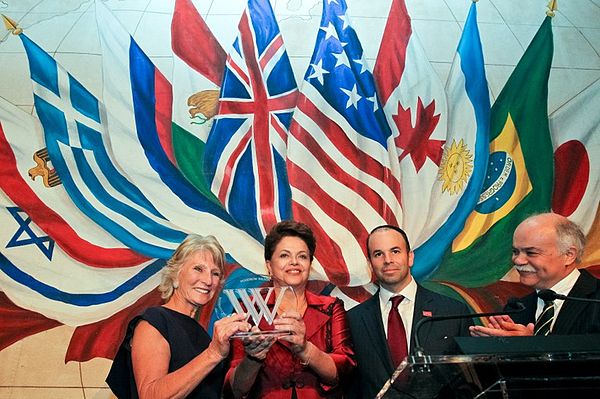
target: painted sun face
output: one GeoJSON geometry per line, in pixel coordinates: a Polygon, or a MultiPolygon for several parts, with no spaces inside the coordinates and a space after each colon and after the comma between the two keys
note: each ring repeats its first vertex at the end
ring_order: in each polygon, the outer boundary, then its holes
{"type": "Polygon", "coordinates": [[[369,262],[381,286],[386,289],[392,292],[398,292],[404,288],[411,280],[410,269],[413,263],[413,251],[407,251],[407,245],[402,235],[397,231],[389,229],[375,231],[370,237],[368,242],[369,258],[369,262]]]}
{"type": "Polygon", "coordinates": [[[274,285],[279,286],[290,286],[295,288],[304,287],[307,283],[310,272],[311,264],[309,250],[307,245],[302,239],[292,236],[286,236],[281,239],[275,248],[271,259],[266,262],[267,268],[272,277],[274,285]]]}
{"type": "Polygon", "coordinates": [[[222,274],[218,266],[214,261],[212,256],[209,252],[203,251],[196,251],[187,258],[181,267],[178,277],[178,288],[175,294],[185,302],[195,307],[204,305],[211,300],[219,288],[222,274]]]}

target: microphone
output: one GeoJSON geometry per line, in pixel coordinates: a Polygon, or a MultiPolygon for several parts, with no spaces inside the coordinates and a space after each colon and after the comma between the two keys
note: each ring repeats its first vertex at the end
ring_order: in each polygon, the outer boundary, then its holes
{"type": "Polygon", "coordinates": [[[559,294],[552,290],[548,289],[542,289],[537,294],[538,298],[542,299],[544,302],[553,301],[557,299],[563,300],[567,300],[585,302],[596,303],[600,303],[600,299],[586,298],[575,297],[559,294]]]}
{"type": "MultiPolygon", "coordinates": [[[[424,359],[424,364],[416,368],[421,375],[429,375],[429,362],[421,345],[419,337],[419,333],[423,325],[429,322],[458,319],[465,319],[479,317],[485,317],[503,315],[509,315],[521,312],[525,309],[525,305],[516,298],[510,298],[507,302],[506,309],[508,310],[497,312],[476,313],[464,314],[458,314],[441,316],[427,317],[422,319],[416,324],[414,334],[415,341],[414,353],[414,357],[424,359]]],[[[381,399],[395,382],[407,365],[406,359],[399,365],[377,394],[375,399],[381,399]]]]}
{"type": "Polygon", "coordinates": [[[524,304],[517,298],[511,298],[507,301],[506,310],[495,312],[476,313],[464,314],[459,314],[439,316],[429,317],[425,317],[418,322],[415,327],[415,341],[414,354],[418,357],[424,357],[425,353],[420,341],[419,334],[422,327],[424,325],[431,322],[447,320],[464,319],[494,316],[505,315],[510,315],[522,312],[525,308],[524,304]]]}

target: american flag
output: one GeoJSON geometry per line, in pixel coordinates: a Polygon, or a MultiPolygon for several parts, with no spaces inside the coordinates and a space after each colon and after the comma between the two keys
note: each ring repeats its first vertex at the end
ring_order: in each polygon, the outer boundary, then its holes
{"type": "Polygon", "coordinates": [[[398,165],[394,143],[375,90],[373,77],[367,66],[360,43],[346,13],[346,3],[342,0],[323,2],[323,13],[314,51],[303,84],[288,138],[288,171],[292,194],[294,216],[308,223],[314,229],[318,243],[314,271],[323,273],[323,277],[338,285],[354,285],[367,283],[371,278],[365,260],[364,244],[369,230],[380,224],[399,224],[401,205],[398,165]]]}
{"type": "Polygon", "coordinates": [[[218,113],[208,138],[205,153],[205,166],[210,176],[211,189],[232,216],[254,237],[261,240],[271,226],[279,220],[291,218],[290,194],[285,165],[285,157],[288,128],[298,93],[292,70],[272,8],[268,0],[250,0],[240,20],[238,35],[228,56],[220,96],[218,113]]]}

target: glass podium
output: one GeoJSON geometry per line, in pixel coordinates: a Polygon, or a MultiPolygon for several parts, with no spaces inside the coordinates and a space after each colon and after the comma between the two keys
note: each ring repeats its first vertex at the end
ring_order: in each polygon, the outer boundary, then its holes
{"type": "Polygon", "coordinates": [[[600,398],[600,335],[558,336],[539,337],[481,338],[464,337],[455,339],[463,352],[459,355],[439,356],[432,355],[410,356],[406,358],[382,388],[376,398],[393,398],[494,399],[567,398],[571,399],[588,398],[600,398]]]}

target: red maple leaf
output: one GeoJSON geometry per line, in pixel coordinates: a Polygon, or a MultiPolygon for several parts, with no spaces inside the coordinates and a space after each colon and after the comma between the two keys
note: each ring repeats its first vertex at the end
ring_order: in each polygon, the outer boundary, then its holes
{"type": "Polygon", "coordinates": [[[400,157],[400,162],[409,154],[418,172],[424,164],[427,158],[430,158],[438,167],[441,162],[445,140],[432,140],[430,137],[439,121],[440,114],[435,115],[435,99],[427,107],[423,107],[423,102],[419,96],[416,111],[416,121],[413,127],[411,120],[411,112],[410,108],[404,109],[398,102],[398,113],[392,117],[399,131],[399,135],[395,140],[396,146],[402,149],[403,151],[400,157]]]}

